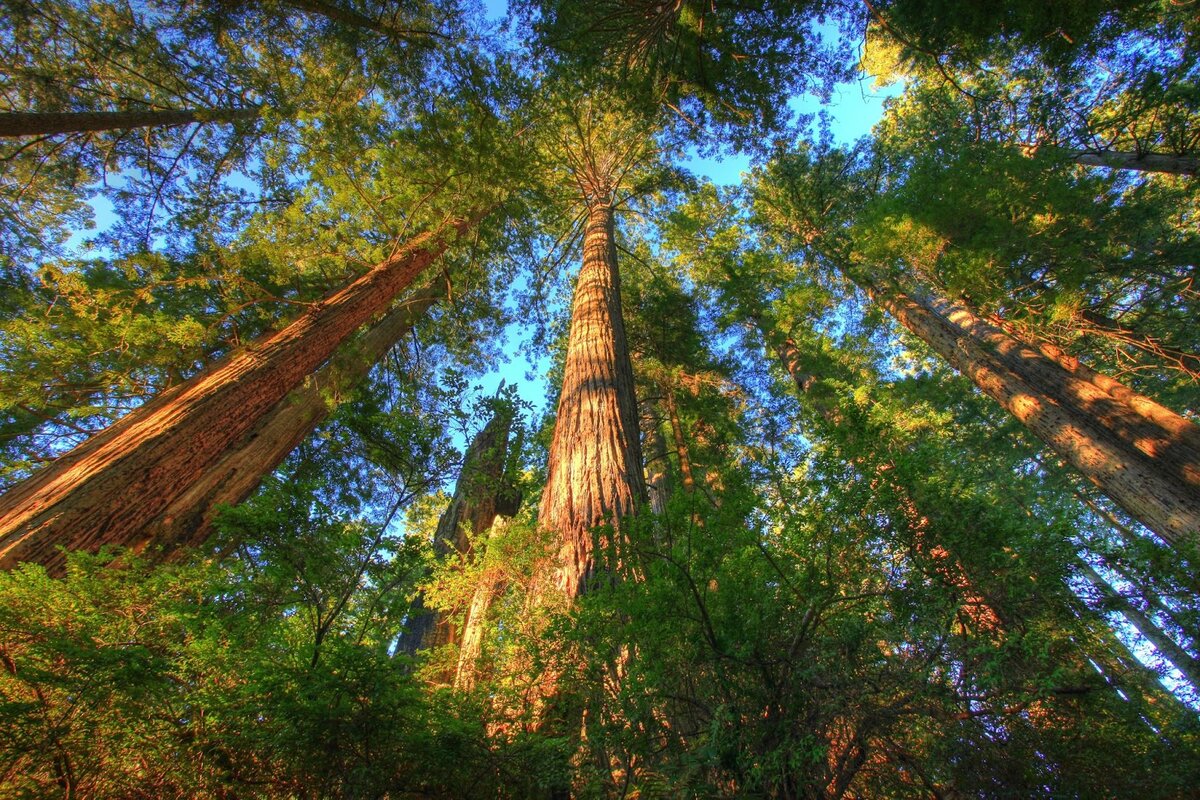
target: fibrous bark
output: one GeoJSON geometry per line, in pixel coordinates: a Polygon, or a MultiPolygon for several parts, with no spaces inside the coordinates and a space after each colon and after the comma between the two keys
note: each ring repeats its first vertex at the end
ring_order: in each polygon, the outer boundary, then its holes
{"type": "Polygon", "coordinates": [[[924,292],[920,296],[895,289],[884,289],[868,283],[865,288],[901,323],[1002,406],[1133,517],[1173,546],[1200,538],[1200,426],[1057,351],[1031,344],[981,319],[967,305],[924,292]]]}
{"type": "Polygon", "coordinates": [[[340,353],[328,364],[309,377],[278,404],[210,469],[206,471],[155,520],[147,524],[147,533],[166,555],[176,548],[196,545],[206,540],[212,532],[212,523],[220,506],[238,504],[251,494],[265,476],[279,465],[332,411],[336,403],[336,394],[343,393],[365,378],[370,370],[445,293],[441,286],[434,286],[421,291],[397,305],[345,353],[340,353]]]}
{"type": "Polygon", "coordinates": [[[384,309],[461,234],[473,227],[483,215],[478,213],[419,236],[384,261],[280,331],[255,342],[129,414],[0,497],[0,566],[10,568],[23,561],[34,561],[58,570],[64,560],[59,550],[94,550],[104,545],[141,546],[149,543],[146,527],[186,492],[307,376],[324,363],[359,326],[384,309]]]}
{"type": "Polygon", "coordinates": [[[12,112],[0,113],[0,137],[8,138],[116,130],[126,130],[150,127],[173,127],[196,123],[226,123],[254,119],[261,111],[257,108],[237,109],[209,109],[163,110],[145,109],[124,111],[48,112],[12,112]]]}
{"type": "Polygon", "coordinates": [[[614,237],[614,216],[612,204],[596,203],[589,208],[584,241],[583,264],[575,290],[563,383],[549,456],[547,481],[539,514],[539,525],[560,535],[560,563],[556,577],[557,587],[570,598],[584,592],[595,568],[592,533],[595,527],[608,524],[619,534],[619,521],[645,502],[646,492],[643,478],[635,394],[621,308],[619,278],[614,237]]]}

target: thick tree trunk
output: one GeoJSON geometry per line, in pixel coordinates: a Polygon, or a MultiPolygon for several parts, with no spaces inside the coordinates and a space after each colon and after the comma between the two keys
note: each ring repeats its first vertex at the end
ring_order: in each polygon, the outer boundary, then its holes
{"type": "Polygon", "coordinates": [[[253,119],[261,113],[257,107],[244,109],[138,110],[107,112],[0,112],[0,138],[8,138],[155,127],[173,127],[196,123],[226,123],[253,119]]]}
{"type": "MultiPolygon", "coordinates": [[[[477,536],[490,529],[499,513],[514,514],[517,509],[512,507],[511,490],[504,485],[504,471],[508,455],[508,445],[514,410],[508,406],[498,406],[492,419],[474,438],[467,450],[451,502],[440,518],[434,535],[433,546],[435,558],[441,563],[451,559],[465,560],[471,557],[471,536],[477,536]]],[[[444,612],[426,607],[423,592],[415,599],[404,633],[397,645],[397,651],[413,655],[419,650],[432,648],[458,641],[458,632],[454,629],[452,617],[444,612]]]]}
{"type": "Polygon", "coordinates": [[[212,533],[212,522],[220,505],[237,505],[251,494],[265,475],[272,471],[325,419],[335,406],[335,396],[355,386],[445,293],[443,287],[435,286],[421,291],[399,304],[344,353],[337,354],[332,362],[321,368],[276,405],[242,440],[146,526],[146,537],[168,556],[175,548],[199,545],[212,533]]]}
{"type": "Polygon", "coordinates": [[[619,531],[619,519],[632,513],[645,502],[646,494],[643,477],[634,386],[622,315],[614,235],[613,207],[598,203],[589,209],[584,243],[583,264],[575,290],[563,383],[549,456],[547,481],[539,514],[539,525],[561,536],[560,563],[556,580],[559,589],[572,599],[585,590],[595,568],[592,530],[607,523],[619,531]]]}
{"type": "Polygon", "coordinates": [[[921,298],[868,285],[868,291],[900,322],[1000,404],[1133,517],[1172,545],[1196,542],[1200,532],[1200,429],[1192,422],[1106,377],[1075,363],[1073,368],[977,317],[967,306],[939,297],[921,298]]]}
{"type": "Polygon", "coordinates": [[[482,213],[419,236],[344,289],[318,304],[282,331],[258,341],[131,413],[0,497],[0,566],[11,568],[21,561],[34,561],[57,569],[63,563],[59,548],[93,550],[105,545],[139,545],[145,543],[145,528],[204,475],[292,390],[325,361],[359,326],[381,311],[451,244],[453,238],[475,226],[482,213]]]}

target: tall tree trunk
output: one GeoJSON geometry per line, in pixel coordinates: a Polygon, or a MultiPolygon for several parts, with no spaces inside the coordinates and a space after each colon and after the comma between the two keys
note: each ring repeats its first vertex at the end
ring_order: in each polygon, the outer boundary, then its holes
{"type": "Polygon", "coordinates": [[[261,111],[254,107],[238,109],[211,109],[165,110],[143,109],[126,111],[54,112],[0,112],[0,138],[8,138],[143,128],[150,127],[173,127],[195,123],[227,123],[257,118],[261,111]]]}
{"type": "Polygon", "coordinates": [[[1080,559],[1075,563],[1079,571],[1100,595],[1105,604],[1125,617],[1140,634],[1151,643],[1164,659],[1178,670],[1193,687],[1200,689],[1200,660],[1190,654],[1164,631],[1147,615],[1131,603],[1111,586],[1092,566],[1080,559]]]}
{"type": "MultiPolygon", "coordinates": [[[[439,519],[433,542],[435,560],[445,562],[451,558],[465,560],[471,556],[471,536],[477,536],[490,529],[501,507],[510,515],[516,510],[509,507],[511,492],[504,487],[504,469],[507,461],[509,436],[513,419],[512,407],[498,405],[493,417],[473,439],[467,450],[451,502],[439,519]]],[[[452,618],[443,611],[427,608],[423,593],[419,593],[409,614],[409,620],[397,646],[397,651],[413,655],[419,650],[432,648],[458,641],[458,633],[454,630],[452,618]]]]}
{"type": "Polygon", "coordinates": [[[571,599],[584,591],[595,570],[592,529],[607,523],[619,534],[619,521],[645,503],[646,493],[643,477],[635,393],[622,316],[614,234],[613,206],[598,202],[589,209],[584,242],[583,265],[575,289],[564,377],[548,464],[548,476],[539,515],[539,525],[561,536],[560,563],[556,578],[557,587],[571,599]]]}
{"type": "MultiPolygon", "coordinates": [[[[900,520],[913,536],[912,547],[926,563],[935,577],[951,590],[959,601],[959,618],[964,625],[970,624],[977,633],[992,634],[1012,626],[1012,620],[1005,615],[1001,605],[987,595],[968,573],[963,563],[937,542],[931,541],[929,517],[923,512],[914,498],[910,486],[896,478],[894,464],[886,462],[867,463],[867,459],[859,459],[853,465],[871,478],[873,488],[884,484],[895,494],[900,506],[900,520]]],[[[839,409],[830,401],[833,396],[819,376],[807,370],[801,353],[794,340],[781,332],[756,312],[751,317],[768,347],[795,384],[797,391],[832,428],[845,430],[846,422],[839,409]]]]}
{"type": "Polygon", "coordinates": [[[276,468],[333,410],[337,399],[330,395],[343,393],[361,381],[383,357],[445,293],[444,287],[434,286],[421,291],[399,304],[345,352],[341,352],[281,401],[211,468],[207,470],[146,527],[145,538],[168,555],[177,548],[197,545],[205,541],[212,533],[212,522],[220,505],[237,505],[252,493],[264,476],[276,468]]]}
{"type": "Polygon", "coordinates": [[[21,561],[34,561],[58,570],[64,560],[58,548],[94,550],[104,545],[139,545],[145,543],[145,527],[204,475],[292,390],[325,361],[359,326],[381,311],[451,244],[455,236],[466,232],[483,217],[481,213],[416,237],[396,253],[277,333],[256,342],[129,414],[0,497],[0,566],[11,568],[21,561]]]}
{"type": "Polygon", "coordinates": [[[863,287],[901,323],[1000,404],[1133,517],[1172,545],[1195,543],[1200,535],[1200,427],[1182,416],[1075,362],[1074,368],[985,321],[961,303],[935,296],[920,297],[867,284],[863,287]]]}
{"type": "MultiPolygon", "coordinates": [[[[454,683],[455,688],[462,691],[469,691],[475,686],[488,615],[495,600],[503,594],[507,585],[505,574],[499,568],[491,567],[480,572],[464,622],[454,683]]],[[[507,525],[505,517],[497,517],[488,533],[488,548],[502,534],[507,525]]]]}
{"type": "Polygon", "coordinates": [[[661,428],[662,424],[661,417],[654,402],[645,401],[641,404],[642,410],[641,419],[643,427],[643,448],[645,456],[645,476],[650,510],[657,515],[665,512],[671,493],[671,483],[667,449],[661,428]]]}

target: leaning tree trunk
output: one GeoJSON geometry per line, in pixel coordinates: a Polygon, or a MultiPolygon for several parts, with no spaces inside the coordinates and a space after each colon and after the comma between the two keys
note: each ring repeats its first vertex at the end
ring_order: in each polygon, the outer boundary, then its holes
{"type": "Polygon", "coordinates": [[[671,477],[666,443],[661,430],[662,426],[661,415],[655,402],[643,401],[641,405],[641,420],[643,428],[643,449],[645,456],[645,478],[648,494],[649,509],[656,514],[664,514],[672,493],[671,477]]]}
{"type": "MultiPolygon", "coordinates": [[[[467,560],[471,555],[471,536],[477,536],[490,529],[499,512],[511,517],[514,512],[511,489],[505,486],[504,474],[508,456],[508,444],[514,410],[508,405],[498,405],[492,419],[474,438],[467,450],[451,502],[439,519],[433,542],[434,558],[441,564],[452,558],[467,560]]],[[[443,611],[427,608],[423,593],[419,593],[410,611],[406,628],[397,645],[397,652],[415,655],[418,650],[432,648],[458,641],[452,618],[443,611]]]]}
{"type": "Polygon", "coordinates": [[[563,382],[548,463],[548,474],[539,515],[539,526],[558,533],[561,544],[556,586],[571,599],[585,591],[595,569],[592,532],[598,525],[611,524],[617,534],[621,518],[631,514],[645,502],[635,392],[622,315],[614,235],[613,206],[599,202],[589,209],[584,242],[583,264],[575,290],[563,382]]]}
{"type": "Polygon", "coordinates": [[[333,410],[338,395],[358,384],[383,357],[445,293],[439,285],[422,290],[399,304],[345,352],[339,352],[331,362],[313,374],[279,403],[211,468],[207,470],[146,527],[146,540],[153,540],[163,555],[169,555],[178,548],[197,545],[208,539],[212,532],[212,522],[221,506],[239,504],[254,491],[264,476],[276,468],[333,410]]]}
{"type": "Polygon", "coordinates": [[[260,109],[252,107],[239,109],[226,108],[219,109],[159,110],[150,109],[104,112],[99,111],[79,112],[0,112],[0,138],[8,138],[132,129],[152,127],[173,127],[196,123],[228,123],[252,119],[260,115],[260,109]]]}
{"type": "MultiPolygon", "coordinates": [[[[969,621],[979,632],[1000,633],[1012,626],[1012,620],[992,594],[984,591],[962,562],[933,538],[930,532],[931,520],[922,510],[914,497],[910,484],[896,477],[894,464],[890,462],[869,462],[864,458],[855,459],[854,466],[870,477],[873,489],[884,485],[895,495],[900,511],[898,522],[911,532],[913,549],[920,555],[935,577],[953,593],[959,602],[959,618],[965,623],[969,621]]],[[[802,355],[794,340],[777,329],[760,314],[751,312],[750,316],[768,348],[792,380],[798,393],[831,428],[854,434],[834,400],[835,395],[823,377],[807,370],[802,355]]]]}
{"type": "Polygon", "coordinates": [[[1072,160],[1083,166],[1194,176],[1200,173],[1200,159],[1195,156],[1185,156],[1165,154],[1109,151],[1093,151],[1083,150],[1070,153],[1072,160]]]}
{"type": "Polygon", "coordinates": [[[363,276],[314,307],[283,330],[254,343],[129,414],[0,497],[0,566],[9,567],[28,560],[60,570],[64,558],[59,550],[94,550],[104,545],[128,546],[146,544],[145,527],[185,493],[310,373],[317,369],[359,326],[384,309],[461,234],[476,225],[482,213],[419,236],[363,276]]]}
{"type": "Polygon", "coordinates": [[[1172,545],[1195,544],[1200,536],[1200,426],[1084,365],[1028,343],[986,322],[965,305],[938,296],[919,297],[864,282],[864,286],[898,321],[1005,408],[1130,515],[1172,545]]]}
{"type": "Polygon", "coordinates": [[[1145,613],[1114,589],[1092,566],[1079,558],[1075,565],[1079,572],[1099,594],[1103,604],[1121,614],[1143,637],[1149,641],[1166,661],[1177,669],[1193,687],[1200,689],[1200,660],[1189,653],[1145,613]]]}

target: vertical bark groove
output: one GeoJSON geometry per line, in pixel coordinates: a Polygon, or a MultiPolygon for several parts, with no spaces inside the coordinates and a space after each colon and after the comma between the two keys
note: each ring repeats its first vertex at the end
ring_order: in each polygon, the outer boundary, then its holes
{"type": "Polygon", "coordinates": [[[1077,364],[1070,369],[1038,349],[983,321],[965,305],[940,297],[921,298],[898,291],[888,291],[864,282],[867,289],[899,322],[970,379],[1139,522],[1173,545],[1196,541],[1200,534],[1200,435],[1195,424],[1106,377],[1077,364]]]}
{"type": "Polygon", "coordinates": [[[584,591],[595,569],[591,529],[607,523],[618,529],[620,518],[632,514],[645,500],[635,394],[620,302],[620,286],[614,238],[614,213],[611,205],[598,203],[589,208],[584,241],[583,264],[575,289],[562,391],[549,456],[547,482],[539,514],[539,525],[561,535],[560,562],[555,583],[570,598],[584,591]]]}
{"type": "Polygon", "coordinates": [[[0,497],[0,566],[10,568],[22,561],[34,561],[58,570],[63,560],[57,548],[94,550],[105,544],[126,546],[143,542],[143,529],[184,492],[345,341],[362,324],[381,311],[448,247],[456,234],[464,233],[483,217],[479,214],[417,237],[393,255],[277,333],[260,340],[126,416],[0,497]]]}
{"type": "Polygon", "coordinates": [[[368,331],[350,352],[339,354],[281,401],[249,432],[210,469],[205,472],[146,527],[145,541],[154,541],[166,556],[177,547],[200,545],[211,534],[212,522],[219,506],[239,504],[253,492],[264,476],[277,467],[333,410],[334,402],[328,392],[342,392],[360,382],[370,370],[444,294],[442,287],[431,287],[417,293],[396,307],[368,331]]]}

